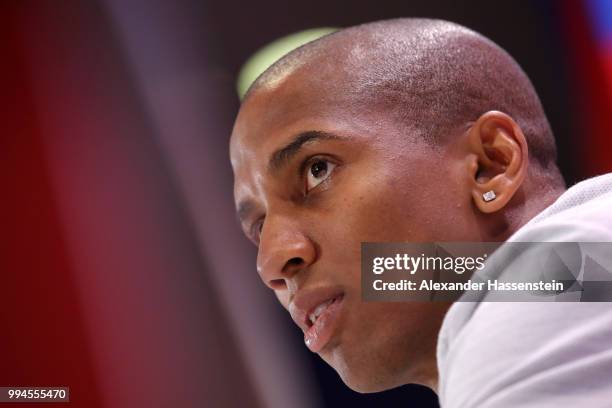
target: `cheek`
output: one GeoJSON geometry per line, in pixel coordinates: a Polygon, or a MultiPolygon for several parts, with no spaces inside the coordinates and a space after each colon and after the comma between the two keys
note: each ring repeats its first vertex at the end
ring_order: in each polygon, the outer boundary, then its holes
{"type": "Polygon", "coordinates": [[[360,242],[365,241],[388,242],[426,242],[450,240],[469,240],[471,225],[468,221],[472,218],[471,203],[471,195],[459,184],[458,177],[448,167],[440,166],[431,172],[431,161],[420,163],[415,161],[408,166],[389,169],[384,178],[380,177],[374,182],[367,180],[354,184],[352,200],[345,200],[343,213],[347,231],[345,236],[351,236],[360,242]]]}
{"type": "Polygon", "coordinates": [[[350,237],[358,243],[365,241],[390,242],[398,242],[425,238],[425,232],[423,228],[431,224],[428,204],[422,195],[416,194],[416,191],[424,192],[423,188],[407,185],[394,180],[385,179],[375,184],[365,182],[356,185],[353,190],[352,199],[345,199],[342,205],[343,233],[344,237],[350,237]]]}
{"type": "Polygon", "coordinates": [[[310,225],[322,252],[322,258],[331,269],[341,271],[343,277],[349,275],[356,284],[360,284],[360,260],[361,242],[422,242],[445,241],[468,236],[467,217],[464,213],[467,207],[462,201],[462,193],[448,169],[442,168],[429,175],[430,160],[425,163],[414,160],[404,167],[384,168],[378,167],[350,174],[335,187],[326,192],[327,196],[324,202],[318,209],[316,221],[310,225]],[[375,176],[368,177],[362,174],[375,176]]]}
{"type": "Polygon", "coordinates": [[[421,202],[405,192],[407,188],[401,188],[395,183],[379,179],[374,181],[362,178],[345,182],[342,187],[328,193],[333,193],[333,198],[328,199],[317,216],[317,222],[311,225],[315,233],[317,242],[320,246],[322,259],[335,270],[342,271],[343,281],[348,274],[356,285],[360,283],[361,242],[383,242],[426,241],[428,237],[425,232],[430,224],[426,214],[421,214],[421,202]]]}

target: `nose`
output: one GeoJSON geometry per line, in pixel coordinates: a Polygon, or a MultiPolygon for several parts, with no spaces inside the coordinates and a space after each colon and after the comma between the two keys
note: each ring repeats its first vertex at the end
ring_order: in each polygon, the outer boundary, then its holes
{"type": "Polygon", "coordinates": [[[287,290],[293,294],[297,289],[297,277],[300,271],[308,267],[316,260],[316,248],[311,239],[298,229],[295,223],[288,220],[284,222],[278,219],[273,220],[268,217],[261,232],[259,248],[257,259],[257,269],[261,279],[273,290],[287,290]]]}

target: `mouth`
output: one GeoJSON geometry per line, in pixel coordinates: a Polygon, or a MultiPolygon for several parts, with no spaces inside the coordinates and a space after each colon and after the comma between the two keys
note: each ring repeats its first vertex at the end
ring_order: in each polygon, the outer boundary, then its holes
{"type": "Polygon", "coordinates": [[[313,352],[319,352],[327,345],[333,336],[338,323],[338,317],[344,298],[344,293],[337,291],[339,290],[325,289],[297,296],[291,306],[291,314],[294,320],[302,329],[304,333],[304,341],[307,347],[313,352]]]}

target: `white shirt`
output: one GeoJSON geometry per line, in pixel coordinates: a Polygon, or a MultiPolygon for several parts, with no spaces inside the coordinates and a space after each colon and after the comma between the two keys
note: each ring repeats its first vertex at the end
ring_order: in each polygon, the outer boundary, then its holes
{"type": "MultiPolygon", "coordinates": [[[[558,303],[456,302],[449,310],[443,322],[438,340],[439,397],[442,408],[573,407],[587,408],[612,407],[612,303],[600,302],[589,303],[571,302],[558,303]]],[[[612,242],[612,173],[584,181],[570,188],[551,205],[518,230],[508,241],[529,242],[612,242]]]]}

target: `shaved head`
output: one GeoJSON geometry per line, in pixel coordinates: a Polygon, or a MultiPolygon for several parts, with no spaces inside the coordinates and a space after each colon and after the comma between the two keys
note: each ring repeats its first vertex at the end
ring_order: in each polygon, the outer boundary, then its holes
{"type": "Polygon", "coordinates": [[[257,272],[304,333],[305,345],[331,365],[350,388],[363,392],[379,391],[413,382],[437,387],[436,347],[439,329],[450,304],[442,302],[363,302],[361,279],[361,242],[503,242],[559,196],[565,185],[555,164],[555,142],[539,100],[527,76],[506,52],[486,38],[457,24],[437,20],[400,19],[360,25],[334,33],[298,48],[275,63],[258,78],[247,93],[236,118],[230,142],[230,157],[234,174],[234,199],[243,232],[258,247],[257,272]]]}
{"type": "Polygon", "coordinates": [[[370,23],[348,28],[328,35],[307,44],[286,55],[264,72],[253,84],[245,96],[245,101],[258,90],[273,86],[286,77],[299,71],[310,71],[312,86],[323,86],[341,103],[352,108],[355,114],[376,107],[383,109],[412,133],[431,143],[440,143],[455,130],[475,121],[482,113],[491,110],[499,110],[513,117],[521,127],[528,142],[530,159],[555,179],[561,179],[556,166],[556,149],[553,135],[538,97],[528,77],[510,55],[487,38],[463,26],[442,20],[405,18],[370,23]]]}

